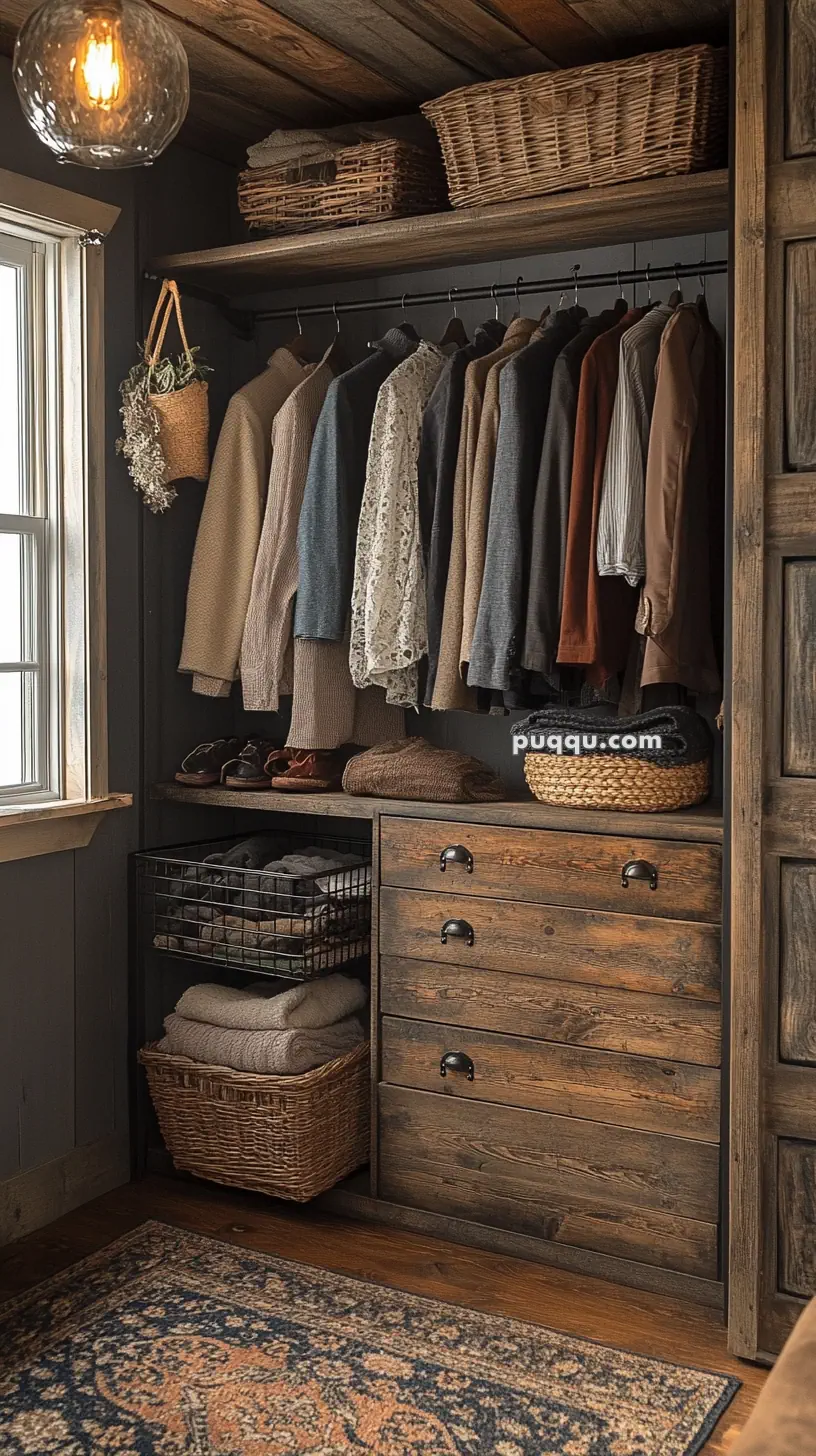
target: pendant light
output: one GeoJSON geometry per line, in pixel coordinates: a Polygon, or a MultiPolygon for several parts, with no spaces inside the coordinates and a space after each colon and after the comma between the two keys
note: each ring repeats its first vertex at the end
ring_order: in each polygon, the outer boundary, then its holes
{"type": "Polygon", "coordinates": [[[19,29],[12,74],[25,117],[42,141],[62,160],[96,168],[119,168],[150,164],[163,151],[178,132],[189,105],[189,74],[186,54],[179,38],[161,16],[142,0],[46,0],[19,29]]]}

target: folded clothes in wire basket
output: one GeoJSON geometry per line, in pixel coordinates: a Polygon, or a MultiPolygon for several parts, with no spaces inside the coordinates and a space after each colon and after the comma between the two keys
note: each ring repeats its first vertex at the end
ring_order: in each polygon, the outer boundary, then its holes
{"type": "Polygon", "coordinates": [[[285,853],[279,841],[257,836],[248,840],[190,847],[137,856],[141,907],[149,927],[154,948],[175,954],[216,961],[238,968],[282,974],[297,980],[323,973],[368,953],[371,911],[371,858],[367,842],[350,839],[324,841],[293,850],[291,836],[285,853]]]}

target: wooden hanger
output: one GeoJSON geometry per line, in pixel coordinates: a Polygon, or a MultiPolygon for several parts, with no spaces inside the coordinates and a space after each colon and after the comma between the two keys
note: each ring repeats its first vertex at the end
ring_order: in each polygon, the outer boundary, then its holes
{"type": "Polygon", "coordinates": [[[677,286],[669,298],[669,306],[674,309],[682,305],[684,301],[682,289],[679,276],[679,264],[675,263],[675,278],[677,286]]]}
{"type": "Polygon", "coordinates": [[[467,345],[469,341],[467,333],[462,321],[459,317],[453,295],[457,290],[449,288],[448,299],[453,308],[453,312],[447,323],[442,336],[437,346],[441,349],[451,346],[460,347],[467,345]]]}

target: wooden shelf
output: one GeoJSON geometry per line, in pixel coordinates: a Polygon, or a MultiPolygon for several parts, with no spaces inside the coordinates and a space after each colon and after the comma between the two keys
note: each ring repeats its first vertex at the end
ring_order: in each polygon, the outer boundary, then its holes
{"type": "Polygon", "coordinates": [[[150,266],[157,273],[191,280],[226,293],[259,292],[295,283],[318,283],[551,252],[725,229],[729,221],[729,176],[727,169],[684,176],[652,179],[537,198],[306,235],[257,241],[209,250],[160,256],[150,266]]]}
{"type": "Polygon", "coordinates": [[[667,838],[692,842],[723,843],[722,806],[712,802],[692,809],[663,814],[640,814],[623,812],[578,810],[550,807],[528,798],[491,804],[443,804],[373,798],[358,798],[342,793],[289,793],[272,790],[246,791],[215,788],[199,789],[172,783],[155,784],[150,795],[155,800],[229,809],[372,820],[383,814],[464,822],[633,836],[637,838],[667,838]]]}

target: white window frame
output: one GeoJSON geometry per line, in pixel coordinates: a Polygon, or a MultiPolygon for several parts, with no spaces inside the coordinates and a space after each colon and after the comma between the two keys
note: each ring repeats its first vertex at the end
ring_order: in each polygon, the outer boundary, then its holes
{"type": "MultiPolygon", "coordinates": [[[[39,821],[52,809],[73,814],[82,803],[97,809],[108,799],[105,551],[104,238],[118,218],[119,208],[0,169],[0,257],[7,237],[35,247],[30,271],[32,332],[43,345],[34,350],[34,419],[32,495],[24,528],[34,538],[39,568],[46,572],[38,630],[42,712],[38,731],[42,781],[36,785],[0,789],[0,828],[21,818],[12,811],[34,809],[39,821]]],[[[20,529],[20,517],[0,516],[0,531],[20,529]]],[[[14,857],[0,846],[0,859],[14,857]]]]}

